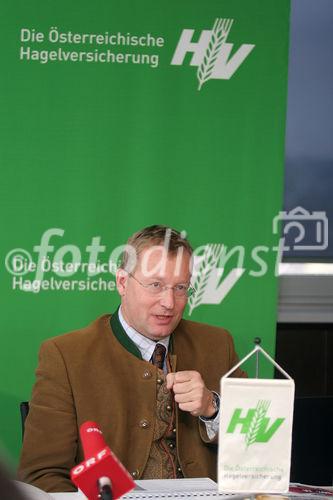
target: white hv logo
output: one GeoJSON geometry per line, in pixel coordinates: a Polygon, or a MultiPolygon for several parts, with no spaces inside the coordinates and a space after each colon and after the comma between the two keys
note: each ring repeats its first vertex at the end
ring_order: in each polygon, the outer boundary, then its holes
{"type": "Polygon", "coordinates": [[[171,62],[172,65],[182,65],[187,52],[192,52],[193,54],[190,65],[198,67],[197,76],[199,82],[198,91],[209,79],[220,79],[229,80],[253,49],[256,46],[252,44],[242,44],[234,54],[230,57],[231,52],[234,44],[226,42],[234,20],[230,19],[217,18],[215,22],[212,30],[203,30],[197,43],[192,41],[194,29],[185,29],[183,30],[171,62]]]}
{"type": "Polygon", "coordinates": [[[220,304],[236,283],[241,277],[246,270],[241,267],[232,268],[229,273],[223,277],[224,269],[218,266],[224,251],[224,244],[205,244],[203,255],[194,257],[194,267],[195,271],[191,282],[196,292],[188,299],[189,315],[191,315],[194,309],[203,304],[220,304]]]}

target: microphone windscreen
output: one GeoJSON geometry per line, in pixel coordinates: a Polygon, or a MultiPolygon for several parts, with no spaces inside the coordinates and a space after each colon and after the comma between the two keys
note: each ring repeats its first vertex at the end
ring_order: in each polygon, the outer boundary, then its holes
{"type": "Polygon", "coordinates": [[[85,460],[86,460],[95,455],[104,448],[106,447],[106,445],[102,432],[99,427],[95,422],[91,421],[87,421],[81,425],[80,430],[80,436],[82,444],[85,460]]]}

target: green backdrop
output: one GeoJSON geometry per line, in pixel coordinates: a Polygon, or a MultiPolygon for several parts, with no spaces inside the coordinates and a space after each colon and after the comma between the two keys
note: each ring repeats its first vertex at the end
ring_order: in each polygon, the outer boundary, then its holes
{"type": "MultiPolygon", "coordinates": [[[[244,247],[244,261],[237,264],[237,251],[227,262],[222,276],[217,281],[219,262],[205,291],[206,302],[197,303],[191,312],[190,319],[227,327],[233,334],[240,356],[251,350],[254,336],[262,336],[264,348],[274,355],[277,288],[275,273],[277,235],[272,235],[272,220],[282,205],[285,112],[286,106],[289,0],[230,0],[184,1],[129,0],[66,1],[36,0],[31,4],[21,0],[4,0],[1,23],[2,70],[1,87],[1,216],[1,309],[0,420],[2,444],[15,462],[20,446],[19,402],[29,399],[41,340],[83,326],[102,313],[113,311],[118,302],[117,292],[112,290],[114,276],[108,272],[90,276],[82,269],[67,278],[46,270],[43,274],[44,289],[31,291],[37,270],[22,268],[30,260],[37,264],[43,233],[55,227],[48,243],[47,255],[51,262],[64,255],[64,261],[88,262],[91,242],[105,247],[98,257],[104,264],[114,249],[125,242],[129,234],[147,225],[159,223],[185,230],[194,248],[214,244],[224,245],[228,251],[237,246],[244,247]],[[243,269],[224,298],[216,299],[227,277],[237,267],[243,269]],[[251,276],[264,265],[250,253],[258,251],[269,267],[262,277],[251,276]],[[86,290],[88,282],[103,289],[86,290]],[[104,290],[99,278],[105,281],[111,289],[104,290]]],[[[262,373],[270,376],[273,370],[267,366],[262,373]]],[[[203,290],[205,283],[196,282],[203,290]]]]}

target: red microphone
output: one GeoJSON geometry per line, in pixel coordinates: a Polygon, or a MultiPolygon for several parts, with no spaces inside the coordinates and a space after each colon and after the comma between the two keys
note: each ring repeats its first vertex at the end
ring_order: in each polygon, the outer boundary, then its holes
{"type": "Polygon", "coordinates": [[[80,435],[84,453],[85,460],[71,469],[71,480],[86,496],[90,500],[99,500],[102,498],[110,498],[117,499],[135,487],[135,483],[128,472],[106,444],[101,431],[95,422],[87,421],[80,426],[80,435]]]}

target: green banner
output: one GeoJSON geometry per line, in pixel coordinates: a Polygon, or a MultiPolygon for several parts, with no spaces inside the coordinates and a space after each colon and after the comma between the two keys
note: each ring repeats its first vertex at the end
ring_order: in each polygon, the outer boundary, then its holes
{"type": "MultiPolygon", "coordinates": [[[[272,232],[272,222],[282,205],[289,13],[289,0],[245,0],[170,1],[164,4],[150,0],[79,2],[6,0],[3,4],[1,27],[2,64],[1,93],[2,178],[1,187],[2,228],[1,249],[1,326],[2,334],[0,391],[1,399],[1,442],[15,460],[20,447],[19,401],[29,400],[39,346],[44,339],[82,327],[104,312],[112,312],[118,303],[114,272],[121,247],[132,232],[152,224],[165,224],[186,232],[195,249],[197,274],[192,281],[198,292],[190,301],[186,314],[189,319],[223,326],[232,332],[240,357],[252,348],[253,337],[261,336],[263,348],[274,355],[277,290],[275,267],[278,254],[278,235],[272,232]]],[[[262,371],[271,377],[271,368],[262,371]]]]}

